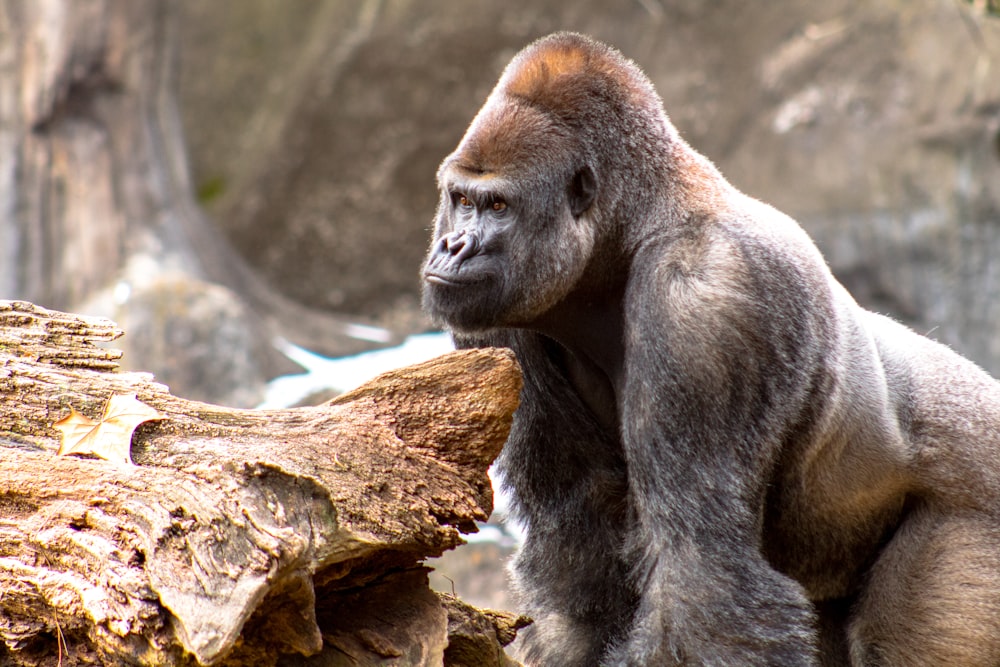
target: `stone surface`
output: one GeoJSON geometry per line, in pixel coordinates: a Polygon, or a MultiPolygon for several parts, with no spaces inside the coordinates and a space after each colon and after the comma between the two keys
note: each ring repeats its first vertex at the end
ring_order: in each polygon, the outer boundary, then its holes
{"type": "Polygon", "coordinates": [[[183,275],[162,278],[134,289],[125,308],[116,316],[121,326],[128,332],[121,342],[127,369],[142,370],[141,360],[158,359],[156,377],[177,395],[185,398],[236,407],[253,407],[262,402],[267,379],[262,361],[276,354],[254,319],[254,315],[234,293],[222,286],[197,280],[183,275]]]}

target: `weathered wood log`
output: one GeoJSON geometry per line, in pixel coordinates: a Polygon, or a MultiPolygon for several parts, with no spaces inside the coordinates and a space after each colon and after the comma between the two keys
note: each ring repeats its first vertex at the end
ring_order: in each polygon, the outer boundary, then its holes
{"type": "MultiPolygon", "coordinates": [[[[338,656],[320,664],[442,664],[448,643],[448,611],[428,587],[419,561],[453,547],[491,511],[492,493],[486,470],[505,440],[518,399],[521,377],[511,353],[501,350],[459,352],[385,375],[321,407],[268,411],[227,409],[177,398],[148,374],[115,372],[119,353],[101,346],[122,334],[110,321],[48,311],[24,302],[0,302],[0,635],[1,664],[307,664],[285,654],[338,656]],[[139,426],[132,440],[133,467],[93,458],[58,456],[59,434],[51,425],[73,409],[95,419],[111,395],[132,392],[167,418],[139,426]],[[378,600],[379,614],[371,614],[371,600],[378,600]]],[[[501,616],[491,624],[500,639],[516,619],[501,616]]]]}

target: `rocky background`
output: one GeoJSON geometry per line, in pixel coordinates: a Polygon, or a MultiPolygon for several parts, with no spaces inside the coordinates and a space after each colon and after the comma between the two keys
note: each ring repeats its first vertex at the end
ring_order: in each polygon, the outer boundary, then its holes
{"type": "Polygon", "coordinates": [[[45,307],[112,317],[129,333],[124,342],[126,366],[153,371],[176,395],[230,405],[257,405],[269,377],[297,368],[272,348],[277,335],[331,357],[384,346],[430,326],[420,313],[418,275],[436,202],[435,168],[456,143],[513,53],[535,38],[560,28],[586,32],[617,46],[650,74],[679,130],[739,187],[795,216],[813,234],[835,272],[865,306],[889,314],[950,345],[1000,376],[1000,12],[997,0],[778,0],[769,3],[687,0],[574,1],[312,0],[0,0],[0,297],[28,299],[45,307]],[[349,332],[354,321],[388,328],[366,341],[349,332]]]}
{"type": "Polygon", "coordinates": [[[617,46],[652,77],[674,122],[691,144],[711,158],[736,186],[798,218],[818,242],[837,275],[867,307],[893,315],[1000,373],[1000,18],[985,5],[954,0],[782,1],[763,3],[687,0],[582,1],[562,3],[418,0],[275,3],[268,0],[182,1],[180,100],[195,185],[201,201],[240,253],[286,295],[310,307],[362,314],[403,330],[420,329],[417,274],[436,201],[434,175],[438,162],[452,149],[510,57],[527,42],[556,29],[580,30],[617,46]]]}

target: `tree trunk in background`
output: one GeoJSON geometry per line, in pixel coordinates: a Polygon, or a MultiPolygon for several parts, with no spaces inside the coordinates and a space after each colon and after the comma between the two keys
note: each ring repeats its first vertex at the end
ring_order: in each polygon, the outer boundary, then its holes
{"type": "Polygon", "coordinates": [[[270,346],[273,336],[280,335],[315,350],[341,355],[370,348],[373,343],[353,337],[347,321],[319,315],[284,299],[261,282],[232,251],[194,202],[188,177],[185,149],[174,92],[177,36],[176,4],[167,0],[0,0],[0,296],[22,298],[57,307],[113,317],[131,332],[125,343],[130,363],[153,370],[178,393],[194,398],[247,406],[259,401],[266,376],[293,368],[270,346]]]}
{"type": "Polygon", "coordinates": [[[122,334],[112,322],[44,310],[23,302],[0,302],[0,665],[32,666],[96,664],[261,666],[302,664],[297,656],[313,656],[322,665],[508,665],[500,644],[508,644],[525,620],[503,612],[483,612],[431,592],[421,560],[462,543],[458,531],[469,531],[490,512],[493,494],[486,470],[506,440],[522,382],[510,350],[467,350],[386,374],[324,406],[276,411],[235,410],[176,398],[145,373],[115,373],[119,352],[94,345],[122,334]],[[134,394],[163,417],[127,434],[135,465],[58,454],[59,436],[52,423],[73,409],[96,420],[110,396],[134,394]]]}
{"type": "Polygon", "coordinates": [[[0,6],[0,23],[3,67],[0,71],[0,137],[0,160],[6,169],[0,184],[4,262],[0,266],[0,290],[63,307],[85,303],[103,289],[118,287],[120,301],[125,299],[127,287],[138,288],[166,274],[177,273],[199,279],[214,279],[229,269],[224,247],[191,204],[184,147],[172,92],[175,24],[171,3],[154,0],[5,0],[0,6]]]}

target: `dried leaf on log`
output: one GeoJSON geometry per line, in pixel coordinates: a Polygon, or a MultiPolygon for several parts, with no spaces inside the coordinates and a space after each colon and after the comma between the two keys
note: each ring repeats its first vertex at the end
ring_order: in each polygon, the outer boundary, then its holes
{"type": "Polygon", "coordinates": [[[134,394],[115,394],[110,397],[99,420],[95,421],[71,408],[70,414],[54,423],[53,428],[60,431],[62,438],[58,455],[67,455],[71,454],[92,455],[113,462],[132,465],[130,450],[133,432],[142,423],[153,420],[160,420],[165,418],[154,409],[138,401],[134,394]]]}

